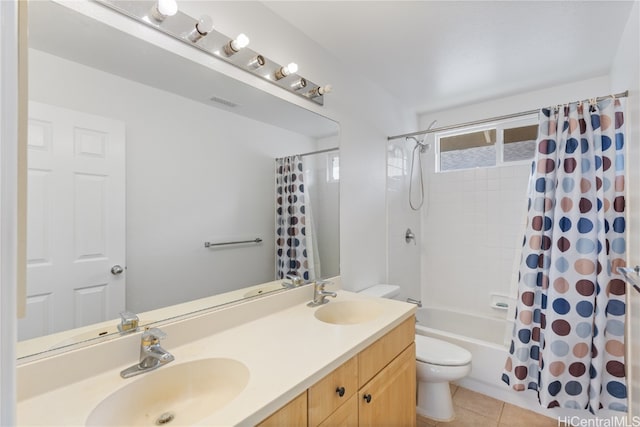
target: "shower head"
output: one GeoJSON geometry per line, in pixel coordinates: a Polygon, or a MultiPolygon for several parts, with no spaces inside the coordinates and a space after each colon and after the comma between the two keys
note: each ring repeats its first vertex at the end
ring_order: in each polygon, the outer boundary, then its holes
{"type": "MultiPolygon", "coordinates": [[[[420,152],[423,153],[427,151],[430,147],[429,143],[425,142],[426,137],[426,133],[422,135],[422,139],[420,140],[413,136],[409,136],[405,137],[406,142],[407,141],[412,140],[416,143],[416,149],[419,145],[420,149],[420,152]]],[[[430,124],[427,129],[427,131],[430,131],[437,122],[437,120],[433,120],[430,124]]]]}
{"type": "Polygon", "coordinates": [[[415,148],[421,147],[420,148],[420,152],[422,153],[426,152],[429,148],[430,147],[429,143],[425,142],[424,136],[422,140],[418,140],[418,139],[412,136],[409,136],[405,138],[407,141],[411,140],[415,142],[416,144],[415,148]]]}

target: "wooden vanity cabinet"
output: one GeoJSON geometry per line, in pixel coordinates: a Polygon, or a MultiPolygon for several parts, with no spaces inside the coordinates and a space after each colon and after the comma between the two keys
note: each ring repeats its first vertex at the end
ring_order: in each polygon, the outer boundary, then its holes
{"type": "Polygon", "coordinates": [[[321,424],[325,419],[357,393],[358,387],[358,359],[357,356],[346,362],[308,389],[308,423],[309,427],[315,427],[321,424]]]}
{"type": "Polygon", "coordinates": [[[415,336],[415,319],[411,317],[319,381],[302,394],[261,423],[260,427],[275,426],[300,426],[319,427],[339,426],[343,427],[372,426],[389,426],[393,425],[415,427],[416,423],[416,381],[415,336]],[[300,417],[304,412],[305,418],[300,417]]]}
{"type": "Polygon", "coordinates": [[[308,412],[307,409],[307,391],[305,391],[266,419],[261,422],[256,426],[261,427],[297,427],[307,425],[308,412]]]}
{"type": "Polygon", "coordinates": [[[405,350],[360,390],[359,406],[358,410],[360,426],[416,426],[416,400],[415,396],[416,384],[416,373],[415,344],[412,344],[405,350]]]}
{"type": "Polygon", "coordinates": [[[324,420],[318,427],[334,427],[338,426],[343,427],[358,427],[358,394],[354,393],[346,402],[324,420]]]}
{"type": "Polygon", "coordinates": [[[415,338],[415,319],[411,317],[358,354],[359,379],[360,385],[358,403],[359,426],[416,426],[416,375],[415,338]]]}

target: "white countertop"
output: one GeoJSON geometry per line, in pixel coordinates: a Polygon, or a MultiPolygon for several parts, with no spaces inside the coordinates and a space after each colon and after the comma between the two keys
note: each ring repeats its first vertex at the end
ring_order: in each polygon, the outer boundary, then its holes
{"type": "MultiPolygon", "coordinates": [[[[335,325],[320,321],[312,315],[317,308],[306,307],[306,301],[246,322],[239,320],[234,325],[201,338],[183,343],[171,337],[182,334],[199,336],[195,330],[213,322],[228,322],[212,312],[193,320],[160,327],[169,335],[161,345],[175,356],[175,361],[157,370],[167,369],[178,364],[205,358],[229,358],[242,362],[250,371],[248,384],[241,393],[225,406],[201,421],[201,425],[218,426],[253,425],[262,420],[330,372],[412,315],[416,309],[414,305],[392,300],[378,299],[383,308],[382,314],[370,321],[349,325],[335,325]]],[[[120,378],[120,371],[136,363],[139,346],[139,334],[57,356],[48,361],[36,361],[18,368],[19,398],[17,409],[18,425],[84,425],[93,408],[115,391],[151,373],[128,379],[120,378]],[[126,362],[95,372],[84,364],[86,354],[86,364],[100,364],[100,357],[126,362]],[[87,374],[68,384],[63,381],[64,369],[86,371],[87,374]],[[40,381],[47,381],[49,375],[55,384],[53,388],[43,387],[40,393],[29,389],[40,381]]],[[[330,299],[329,304],[340,301],[371,298],[355,293],[340,290],[336,299],[330,299]]],[[[253,304],[267,304],[264,299],[253,304]]],[[[243,309],[251,309],[249,301],[243,309]]]]}

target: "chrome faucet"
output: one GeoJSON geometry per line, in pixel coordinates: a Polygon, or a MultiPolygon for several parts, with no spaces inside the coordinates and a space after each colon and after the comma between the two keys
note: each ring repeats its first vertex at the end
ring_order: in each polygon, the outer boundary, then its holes
{"type": "Polygon", "coordinates": [[[330,302],[325,298],[329,296],[334,298],[337,297],[337,292],[325,291],[325,285],[331,283],[326,281],[315,281],[313,287],[314,291],[313,296],[313,300],[306,305],[310,307],[314,307],[325,304],[330,302]]]}
{"type": "Polygon", "coordinates": [[[124,311],[120,313],[121,318],[121,322],[118,326],[118,329],[122,334],[134,332],[138,331],[139,322],[139,318],[135,313],[128,311],[124,311]]]}
{"type": "Polygon", "coordinates": [[[282,283],[283,287],[288,288],[292,288],[300,286],[305,283],[304,282],[303,278],[296,274],[287,274],[285,278],[290,280],[290,282],[285,281],[282,283]]]}
{"type": "Polygon", "coordinates": [[[141,337],[140,357],[139,363],[120,372],[121,378],[129,378],[155,369],[174,360],[174,356],[162,348],[159,343],[160,340],[166,337],[166,334],[157,328],[153,328],[144,332],[141,337]]]}
{"type": "Polygon", "coordinates": [[[406,302],[411,303],[417,305],[418,308],[421,308],[422,306],[422,304],[421,300],[419,300],[412,298],[408,297],[410,298],[407,298],[406,302]]]}

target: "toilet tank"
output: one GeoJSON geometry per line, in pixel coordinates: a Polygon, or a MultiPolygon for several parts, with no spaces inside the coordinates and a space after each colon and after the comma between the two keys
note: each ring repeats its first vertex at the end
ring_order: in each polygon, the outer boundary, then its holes
{"type": "Polygon", "coordinates": [[[397,296],[400,292],[400,287],[397,285],[383,284],[379,284],[364,289],[358,292],[359,293],[366,295],[391,299],[397,296]]]}

